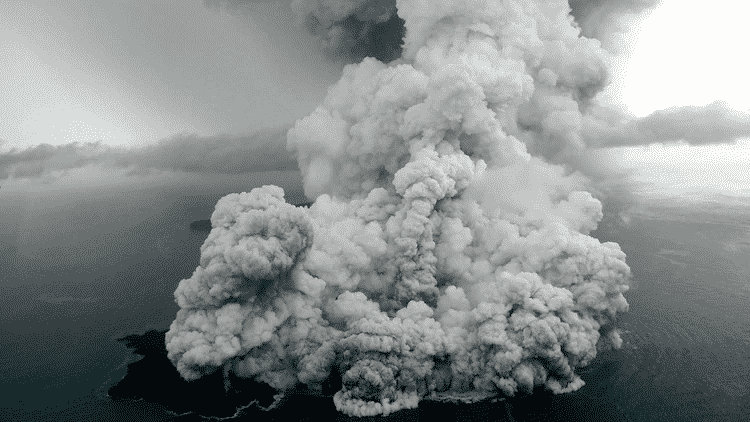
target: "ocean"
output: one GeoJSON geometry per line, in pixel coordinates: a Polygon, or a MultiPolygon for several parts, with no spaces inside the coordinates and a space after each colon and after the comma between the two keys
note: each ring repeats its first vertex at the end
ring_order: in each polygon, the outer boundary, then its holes
{"type": "MultiPolygon", "coordinates": [[[[539,389],[532,395],[468,404],[421,402],[418,409],[401,411],[377,420],[566,421],[743,421],[750,420],[750,257],[750,202],[718,196],[712,199],[687,197],[643,200],[632,204],[605,204],[605,219],[592,236],[619,244],[625,252],[634,277],[627,298],[631,309],[618,320],[624,342],[622,349],[602,351],[591,365],[578,371],[587,385],[572,394],[553,395],[539,389]]],[[[192,221],[208,218],[214,199],[192,200],[192,209],[176,198],[175,205],[129,223],[128,230],[108,231],[108,218],[114,221],[116,214],[94,220],[95,206],[84,204],[66,214],[68,218],[44,223],[64,227],[56,239],[46,239],[43,232],[0,224],[0,370],[0,421],[128,421],[209,420],[196,413],[176,413],[158,402],[141,399],[112,399],[110,389],[134,373],[140,358],[118,338],[167,329],[178,309],[171,295],[181,279],[189,277],[198,262],[206,231],[189,229],[192,221]],[[65,233],[82,233],[85,227],[91,233],[84,241],[64,243],[65,233]],[[22,244],[12,243],[15,235],[22,244]]],[[[266,411],[250,406],[225,420],[354,420],[335,411],[331,398],[300,395],[287,396],[276,409],[266,411]]],[[[181,390],[170,391],[165,377],[156,371],[146,382],[135,380],[132,388],[152,389],[179,402],[181,390]]]]}

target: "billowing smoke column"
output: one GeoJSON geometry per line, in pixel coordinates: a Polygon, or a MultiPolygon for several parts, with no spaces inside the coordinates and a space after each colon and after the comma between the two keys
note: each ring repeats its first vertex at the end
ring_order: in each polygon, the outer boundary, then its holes
{"type": "Polygon", "coordinates": [[[349,63],[356,63],[367,57],[372,57],[384,62],[389,62],[399,57],[402,52],[401,41],[404,35],[404,20],[396,14],[396,0],[293,0],[291,7],[305,28],[319,40],[320,46],[328,58],[338,62],[349,63]]]}
{"type": "Polygon", "coordinates": [[[602,217],[601,203],[582,189],[583,181],[528,153],[550,157],[578,146],[582,107],[607,83],[606,61],[597,41],[582,37],[571,19],[567,1],[399,0],[395,6],[406,27],[402,58],[386,64],[372,58],[345,67],[340,81],[331,87],[322,105],[288,131],[288,148],[296,152],[307,197],[318,199],[309,210],[285,203],[283,190],[272,185],[221,198],[211,219],[213,229],[201,249],[200,267],[174,292],[181,309],[166,336],[169,357],[187,381],[219,369],[262,381],[282,391],[303,384],[317,390],[331,374],[340,373],[344,386],[333,396],[337,409],[351,415],[377,415],[414,407],[424,398],[465,398],[528,392],[541,385],[556,393],[575,391],[585,384],[575,371],[596,357],[598,342],[618,346],[622,343],[613,325],[617,315],[629,309],[624,297],[631,272],[618,245],[588,237],[602,217]]]}

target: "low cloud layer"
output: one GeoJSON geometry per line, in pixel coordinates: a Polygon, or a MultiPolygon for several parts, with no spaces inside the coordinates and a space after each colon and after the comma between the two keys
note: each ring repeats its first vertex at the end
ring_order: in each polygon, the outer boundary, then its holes
{"type": "Polygon", "coordinates": [[[591,114],[584,117],[583,130],[585,141],[588,146],[597,148],[641,145],[682,141],[692,145],[712,144],[732,142],[740,138],[750,138],[750,113],[733,109],[726,102],[717,101],[704,106],[692,106],[674,107],[657,111],[643,118],[629,120],[623,117],[621,113],[613,109],[594,109],[591,114]]]}
{"type": "Polygon", "coordinates": [[[95,143],[74,143],[58,146],[42,144],[24,149],[13,149],[0,153],[0,182],[9,182],[13,179],[47,179],[51,181],[62,176],[67,171],[89,167],[102,167],[120,170],[127,169],[129,174],[136,175],[157,171],[169,171],[200,174],[238,174],[256,172],[297,170],[297,164],[293,157],[284,147],[286,127],[261,131],[246,135],[226,135],[202,136],[186,133],[178,134],[143,147],[118,147],[95,143]]]}

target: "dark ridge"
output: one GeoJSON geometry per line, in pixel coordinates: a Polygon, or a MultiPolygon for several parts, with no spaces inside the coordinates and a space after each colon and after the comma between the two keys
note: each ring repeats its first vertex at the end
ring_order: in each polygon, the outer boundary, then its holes
{"type": "Polygon", "coordinates": [[[144,358],[128,365],[126,377],[108,389],[108,395],[113,400],[142,400],[162,406],[169,411],[178,414],[172,420],[185,422],[213,420],[217,418],[228,421],[253,420],[276,421],[319,421],[396,422],[424,420],[506,421],[527,420],[546,421],[601,420],[602,392],[610,390],[613,374],[622,371],[623,359],[606,359],[585,369],[581,374],[589,389],[600,396],[591,401],[591,395],[578,392],[556,395],[537,386],[533,394],[520,394],[512,398],[487,398],[476,402],[422,401],[417,409],[405,409],[389,415],[359,418],[347,416],[336,410],[331,396],[342,387],[341,375],[335,368],[327,379],[321,383],[319,392],[315,394],[304,393],[303,389],[289,393],[278,401],[277,391],[266,384],[238,377],[218,369],[194,381],[184,381],[168,358],[165,341],[166,330],[151,330],[143,334],[128,335],[117,340],[144,358]]]}
{"type": "Polygon", "coordinates": [[[117,341],[122,343],[134,353],[144,356],[149,355],[162,354],[166,355],[165,342],[164,336],[166,331],[149,330],[144,335],[133,334],[117,339],[117,341]]]}
{"type": "MultiPolygon", "coordinates": [[[[210,232],[212,228],[210,219],[206,219],[204,220],[199,220],[193,221],[190,225],[190,230],[198,232],[206,232],[204,233],[210,232]]],[[[314,202],[307,202],[309,203],[298,204],[295,206],[309,208],[314,202]]]]}
{"type": "MultiPolygon", "coordinates": [[[[291,393],[279,401],[273,396],[278,393],[268,385],[248,379],[240,378],[228,373],[225,380],[223,371],[217,370],[194,381],[184,381],[167,356],[165,341],[166,330],[151,330],[143,334],[132,334],[117,340],[144,358],[129,365],[125,377],[109,389],[108,394],[112,400],[142,400],[162,406],[169,411],[178,414],[172,420],[185,422],[213,420],[220,418],[227,421],[256,420],[273,421],[314,421],[401,422],[407,420],[462,420],[462,416],[469,417],[464,420],[475,420],[476,416],[468,405],[461,404],[422,402],[419,409],[402,410],[389,415],[359,418],[344,415],[336,410],[331,396],[342,387],[341,375],[335,370],[322,384],[319,394],[291,393]]],[[[491,420],[502,420],[504,404],[481,410],[481,414],[501,415],[499,419],[494,415],[491,420]]]]}
{"type": "Polygon", "coordinates": [[[223,371],[217,370],[194,381],[185,381],[179,374],[167,356],[165,337],[167,330],[158,331],[151,330],[142,335],[134,334],[118,339],[135,353],[143,356],[142,359],[128,365],[126,377],[108,389],[108,395],[115,400],[129,399],[134,400],[141,399],[164,406],[168,410],[179,414],[191,412],[205,416],[227,418],[235,414],[238,408],[244,407],[257,400],[257,405],[267,408],[275,401],[274,396],[278,392],[266,384],[228,374],[226,379],[231,387],[226,389],[223,371]]]}
{"type": "Polygon", "coordinates": [[[190,225],[190,230],[201,232],[210,232],[211,228],[211,223],[210,219],[205,219],[207,220],[199,220],[193,221],[190,225]]]}

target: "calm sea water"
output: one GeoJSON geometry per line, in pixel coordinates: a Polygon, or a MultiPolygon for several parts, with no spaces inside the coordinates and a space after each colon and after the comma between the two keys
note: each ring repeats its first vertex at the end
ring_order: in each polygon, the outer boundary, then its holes
{"type": "MultiPolygon", "coordinates": [[[[558,396],[540,393],[503,402],[466,405],[423,403],[419,409],[399,412],[385,420],[504,420],[527,421],[577,420],[598,421],[750,421],[750,235],[750,207],[689,203],[634,206],[624,221],[611,215],[594,234],[603,241],[617,241],[626,253],[634,275],[632,290],[626,295],[631,310],[619,320],[625,342],[623,349],[601,353],[593,364],[579,372],[588,384],[576,393],[558,396]]],[[[175,416],[159,405],[141,401],[112,401],[106,390],[125,375],[127,364],[137,359],[115,339],[124,335],[167,328],[177,310],[171,295],[180,279],[189,276],[196,264],[205,234],[188,231],[189,218],[139,224],[111,246],[110,258],[87,260],[54,259],[69,252],[51,247],[30,255],[17,252],[10,243],[0,243],[0,279],[15,281],[0,285],[0,420],[34,421],[127,420],[202,420],[196,415],[175,416]],[[142,240],[157,222],[170,241],[155,241],[145,246],[142,240]]],[[[349,419],[334,411],[331,399],[292,396],[279,409],[262,415],[268,420],[315,419],[325,413],[332,421],[349,419]]]]}

